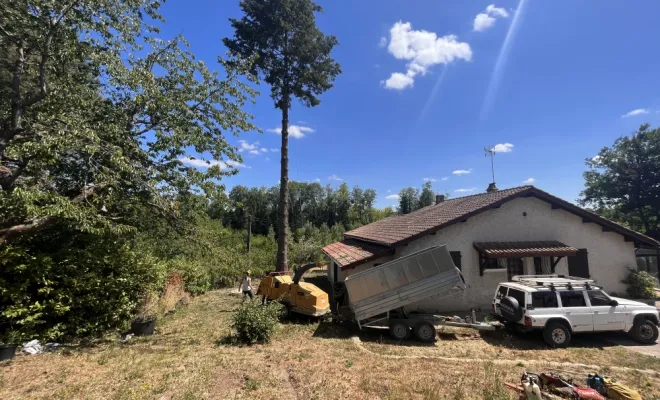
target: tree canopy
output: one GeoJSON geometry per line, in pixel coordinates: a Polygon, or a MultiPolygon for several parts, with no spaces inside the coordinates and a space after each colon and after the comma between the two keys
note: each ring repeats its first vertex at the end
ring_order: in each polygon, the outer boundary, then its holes
{"type": "Polygon", "coordinates": [[[604,147],[595,157],[586,159],[586,165],[590,168],[584,173],[585,187],[580,201],[582,205],[591,206],[602,215],[660,240],[660,128],[651,129],[648,124],[644,124],[630,136],[624,136],[617,139],[611,147],[604,147]]]}
{"type": "Polygon", "coordinates": [[[235,31],[233,38],[226,38],[222,41],[232,54],[244,59],[257,56],[250,71],[253,76],[262,76],[271,87],[271,96],[275,103],[275,107],[282,111],[282,133],[280,190],[278,212],[279,216],[278,231],[278,251],[277,266],[279,272],[288,270],[287,251],[287,230],[289,205],[288,160],[288,136],[289,114],[292,98],[298,98],[304,106],[313,107],[320,103],[318,96],[332,87],[335,77],[341,72],[339,64],[329,55],[338,42],[334,36],[323,34],[316,25],[315,14],[323,10],[311,0],[242,0],[240,6],[245,15],[240,19],[229,19],[235,31]]]}

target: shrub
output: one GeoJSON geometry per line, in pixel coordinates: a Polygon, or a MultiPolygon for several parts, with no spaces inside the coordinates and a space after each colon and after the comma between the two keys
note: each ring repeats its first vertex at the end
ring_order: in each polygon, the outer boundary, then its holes
{"type": "Polygon", "coordinates": [[[278,302],[273,302],[263,305],[256,301],[246,301],[234,312],[232,320],[232,326],[236,334],[235,338],[242,343],[250,345],[257,343],[268,343],[277,326],[282,307],[278,302]]]}
{"type": "Polygon", "coordinates": [[[632,298],[649,299],[655,297],[655,290],[656,280],[652,275],[645,271],[638,271],[631,268],[629,274],[621,282],[627,285],[626,291],[628,296],[632,298]]]}
{"type": "Polygon", "coordinates": [[[117,237],[70,232],[49,232],[24,245],[0,246],[0,335],[10,330],[19,331],[25,340],[37,338],[50,341],[100,335],[106,331],[125,328],[132,317],[143,293],[163,287],[165,273],[165,264],[147,254],[138,254],[131,249],[130,242],[117,237]]]}

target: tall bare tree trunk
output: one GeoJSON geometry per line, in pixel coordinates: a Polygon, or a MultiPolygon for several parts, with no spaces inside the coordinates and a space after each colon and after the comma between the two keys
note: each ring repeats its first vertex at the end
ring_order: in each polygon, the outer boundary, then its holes
{"type": "Polygon", "coordinates": [[[288,101],[284,101],[284,105],[282,108],[282,124],[281,135],[282,139],[281,152],[281,166],[280,191],[278,217],[278,239],[277,272],[288,271],[288,248],[287,244],[288,210],[289,195],[288,190],[288,127],[289,119],[288,115],[289,109],[288,101]]]}

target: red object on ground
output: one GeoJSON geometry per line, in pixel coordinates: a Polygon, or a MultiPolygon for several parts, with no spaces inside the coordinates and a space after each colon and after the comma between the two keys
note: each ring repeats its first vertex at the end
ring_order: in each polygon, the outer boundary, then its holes
{"type": "Polygon", "coordinates": [[[606,400],[599,392],[594,389],[591,388],[573,387],[574,392],[578,395],[578,399],[585,400],[606,400]]]}

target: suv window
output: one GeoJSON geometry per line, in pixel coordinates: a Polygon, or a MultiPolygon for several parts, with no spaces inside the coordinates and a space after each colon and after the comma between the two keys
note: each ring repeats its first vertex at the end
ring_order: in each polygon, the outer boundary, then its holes
{"type": "Polygon", "coordinates": [[[515,298],[518,302],[518,303],[521,307],[525,307],[526,302],[525,301],[525,297],[526,293],[522,291],[511,288],[509,290],[508,296],[515,298]]]}
{"type": "Polygon", "coordinates": [[[506,296],[508,288],[504,286],[499,286],[498,291],[498,298],[502,298],[506,296]]]}
{"type": "Polygon", "coordinates": [[[560,294],[562,305],[564,307],[585,307],[586,303],[584,295],[581,291],[561,291],[560,294]]]}
{"type": "Polygon", "coordinates": [[[609,306],[611,305],[611,301],[602,291],[598,290],[589,290],[587,292],[592,306],[609,306]]]}
{"type": "Polygon", "coordinates": [[[555,292],[547,291],[549,292],[536,292],[532,293],[532,306],[535,308],[557,308],[558,304],[557,297],[555,292]]]}

